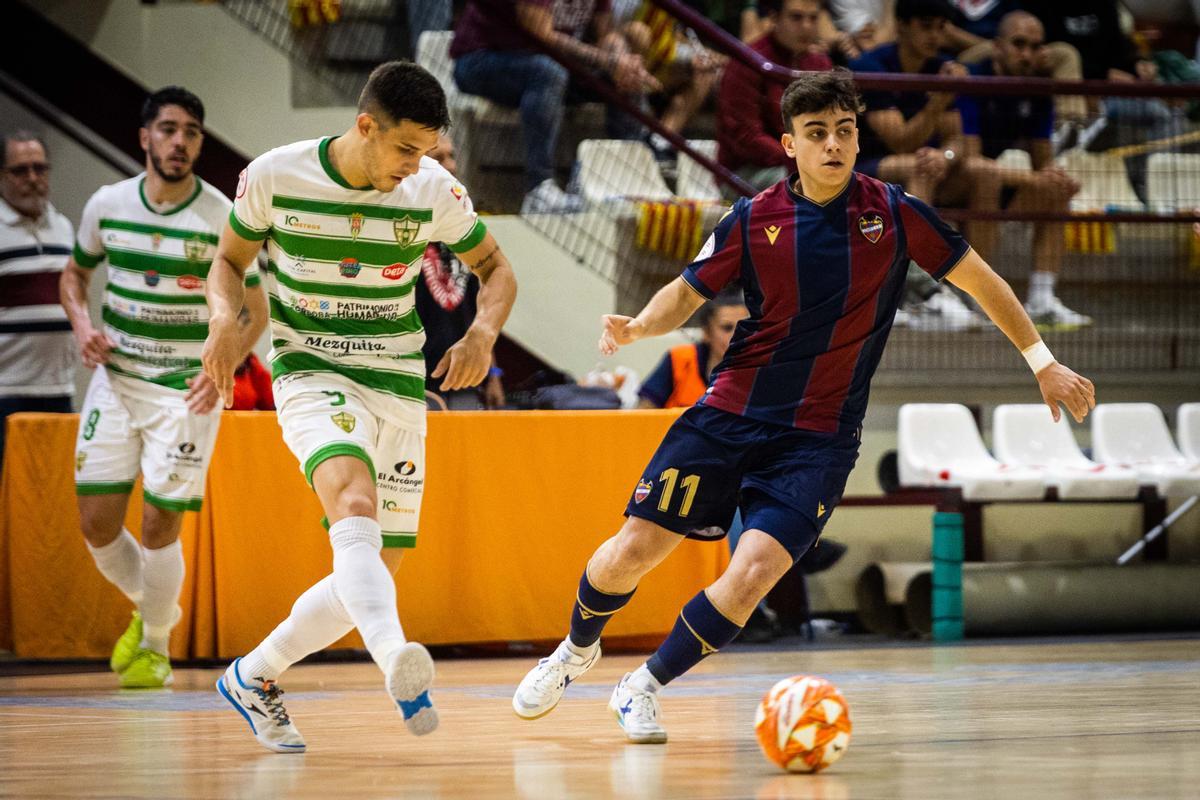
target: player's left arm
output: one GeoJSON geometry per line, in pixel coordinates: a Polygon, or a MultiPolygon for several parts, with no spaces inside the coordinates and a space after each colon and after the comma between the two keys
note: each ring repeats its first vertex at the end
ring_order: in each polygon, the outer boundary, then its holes
{"type": "Polygon", "coordinates": [[[1095,390],[1092,382],[1057,362],[1041,339],[1033,323],[1007,282],[997,274],[974,250],[970,249],[948,275],[947,279],[972,297],[992,321],[1022,353],[1035,373],[1043,398],[1057,422],[1060,417],[1059,403],[1065,406],[1077,422],[1081,422],[1095,403],[1095,390]]]}
{"type": "Polygon", "coordinates": [[[492,363],[492,349],[515,301],[517,285],[512,267],[491,234],[487,233],[478,245],[457,255],[480,279],[480,290],[477,297],[477,310],[474,320],[462,338],[450,347],[431,373],[432,377],[443,377],[442,387],[447,390],[465,389],[480,384],[487,375],[492,363]]]}

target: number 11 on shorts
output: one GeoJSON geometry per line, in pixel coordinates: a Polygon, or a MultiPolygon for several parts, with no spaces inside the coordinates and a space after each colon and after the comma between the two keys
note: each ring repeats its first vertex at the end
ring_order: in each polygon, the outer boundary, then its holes
{"type": "MultiPolygon", "coordinates": [[[[679,475],[679,470],[675,468],[669,468],[659,476],[664,485],[658,507],[659,511],[668,512],[679,475]]],[[[685,477],[678,484],[684,489],[684,496],[679,508],[678,515],[685,518],[690,512],[700,481],[700,476],[693,474],[685,477]]]]}

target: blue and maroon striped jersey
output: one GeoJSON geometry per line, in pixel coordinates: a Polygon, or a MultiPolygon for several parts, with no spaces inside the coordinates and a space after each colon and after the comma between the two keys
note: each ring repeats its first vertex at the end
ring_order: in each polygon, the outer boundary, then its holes
{"type": "Polygon", "coordinates": [[[912,260],[940,281],[966,254],[970,246],[929,207],[897,186],[855,173],[842,193],[822,206],[794,192],[795,174],[755,196],[737,201],[715,229],[695,261],[684,269],[683,280],[707,299],[736,279],[743,285],[750,317],[739,323],[723,361],[715,369],[702,404],[761,421],[815,431],[853,433],[859,428],[867,405],[870,381],[877,367],[902,296],[908,261],[912,260]]]}

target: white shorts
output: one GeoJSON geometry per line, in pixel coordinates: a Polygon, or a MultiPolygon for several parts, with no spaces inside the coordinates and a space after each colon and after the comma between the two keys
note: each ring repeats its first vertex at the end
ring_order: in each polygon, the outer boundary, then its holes
{"type": "Polygon", "coordinates": [[[145,501],[160,508],[176,511],[200,510],[207,470],[216,441],[220,418],[219,406],[205,416],[188,412],[182,393],[166,390],[131,379],[112,379],[105,368],[97,368],[93,374],[81,409],[75,461],[76,495],[130,493],[140,470],[145,501]]]}
{"type": "Polygon", "coordinates": [[[311,486],[314,469],[330,457],[347,455],[363,460],[376,478],[378,520],[382,528],[384,547],[415,547],[425,474],[425,433],[383,418],[379,404],[395,401],[356,384],[326,375],[307,377],[302,384],[291,384],[281,400],[277,414],[286,444],[299,461],[301,469],[311,486]]]}

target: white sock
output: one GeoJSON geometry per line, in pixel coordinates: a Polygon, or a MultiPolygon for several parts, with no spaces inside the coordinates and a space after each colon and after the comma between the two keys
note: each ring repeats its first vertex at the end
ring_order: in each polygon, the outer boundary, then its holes
{"type": "Polygon", "coordinates": [[[264,680],[276,680],[288,668],[308,655],[329,646],[354,629],[354,623],[335,591],[334,575],[328,575],[303,593],[294,603],[290,616],[278,625],[256,648],[243,658],[239,666],[239,674],[244,678],[258,678],[264,680]]]}
{"type": "Polygon", "coordinates": [[[143,549],[144,567],[144,583],[143,596],[139,606],[143,622],[143,638],[140,646],[167,655],[170,632],[177,620],[176,608],[183,582],[185,569],[181,543],[177,540],[171,544],[159,549],[143,549]]]}
{"type": "Polygon", "coordinates": [[[382,537],[380,525],[375,520],[361,516],[342,519],[330,527],[329,534],[333,548],[334,582],[336,592],[363,639],[369,652],[381,670],[387,670],[389,655],[405,643],[396,607],[395,583],[381,557],[382,537]]]}
{"type": "Polygon", "coordinates": [[[1033,271],[1030,275],[1028,301],[1032,305],[1046,305],[1053,299],[1058,274],[1046,271],[1033,271]]]}
{"type": "Polygon", "coordinates": [[[653,675],[648,669],[645,662],[631,674],[628,684],[633,687],[642,691],[656,693],[664,687],[653,675]]]}
{"type": "Polygon", "coordinates": [[[564,642],[568,650],[572,655],[585,660],[593,654],[599,645],[598,641],[587,647],[582,647],[575,644],[567,637],[564,642]]]}
{"type": "Polygon", "coordinates": [[[122,528],[120,534],[110,543],[101,547],[93,547],[89,542],[87,546],[101,574],[121,591],[136,605],[141,602],[143,590],[143,562],[142,549],[139,543],[127,529],[122,528]]]}

